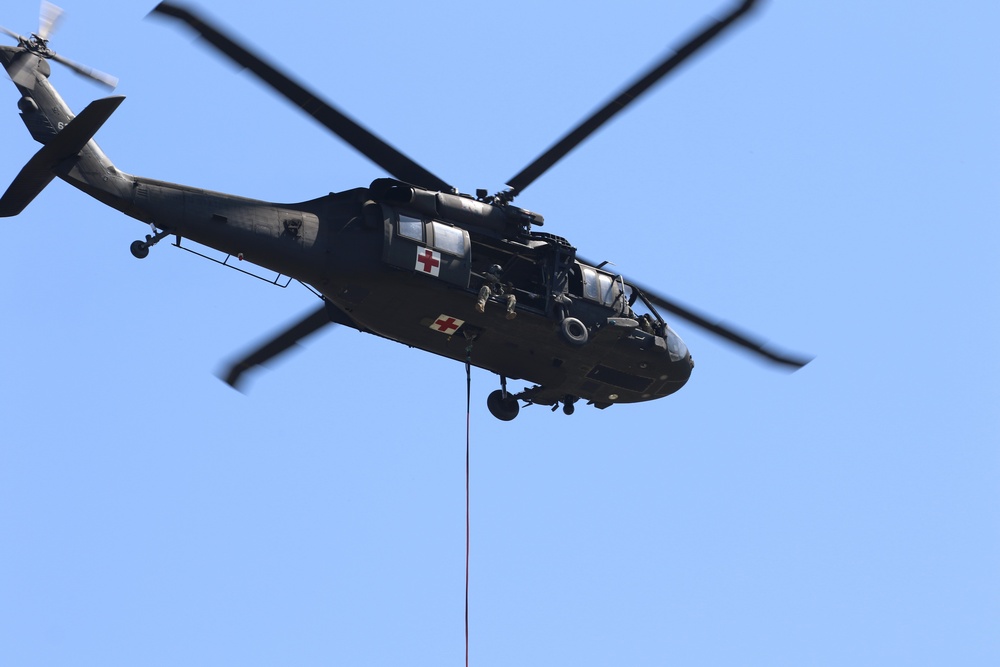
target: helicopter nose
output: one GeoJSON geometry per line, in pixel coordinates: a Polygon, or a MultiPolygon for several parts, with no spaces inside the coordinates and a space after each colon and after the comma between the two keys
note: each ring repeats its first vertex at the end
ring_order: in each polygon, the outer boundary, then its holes
{"type": "Polygon", "coordinates": [[[686,359],[690,360],[690,354],[687,346],[677,333],[667,325],[666,328],[666,341],[668,353],[672,362],[678,362],[686,359]]]}
{"type": "Polygon", "coordinates": [[[666,344],[670,362],[670,370],[667,375],[661,378],[664,382],[661,388],[661,395],[668,395],[678,390],[689,380],[694,364],[687,346],[677,333],[667,326],[665,333],[666,344]]]}

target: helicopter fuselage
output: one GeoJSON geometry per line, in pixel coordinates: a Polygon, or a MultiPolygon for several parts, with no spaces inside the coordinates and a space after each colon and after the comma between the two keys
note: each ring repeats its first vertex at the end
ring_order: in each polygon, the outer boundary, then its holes
{"type": "MultiPolygon", "coordinates": [[[[580,398],[599,407],[661,398],[679,389],[688,380],[692,365],[686,346],[658,315],[641,319],[631,310],[635,300],[622,278],[577,261],[574,248],[563,238],[530,231],[542,218],[524,210],[449,193],[435,192],[390,179],[379,179],[370,185],[295,204],[276,204],[132,175],[117,169],[91,139],[78,154],[67,156],[51,169],[57,176],[108,205],[175,238],[177,244],[195,242],[308,284],[325,299],[333,322],[492,371],[502,377],[535,383],[515,396],[529,403],[570,405],[580,398]],[[506,293],[516,296],[515,319],[507,319],[504,297],[491,297],[482,313],[475,307],[488,270],[499,265],[506,293]]],[[[76,119],[48,80],[49,68],[44,58],[4,46],[0,58],[9,70],[17,63],[22,118],[36,140],[48,145],[76,119]]]]}
{"type": "Polygon", "coordinates": [[[631,309],[623,279],[574,260],[574,248],[558,237],[524,238],[523,243],[490,236],[487,228],[458,224],[420,209],[383,201],[388,189],[416,190],[429,197],[440,195],[383,179],[371,185],[296,204],[261,202],[134,177],[132,202],[122,211],[182,239],[193,241],[311,285],[331,305],[333,321],[401,343],[483,368],[507,378],[535,383],[517,397],[548,406],[583,399],[598,406],[655,399],[672,393],[685,384],[693,367],[685,345],[662,321],[642,322],[631,309]],[[482,314],[474,308],[488,269],[496,264],[503,267],[508,292],[516,296],[516,319],[507,319],[503,298],[491,298],[482,314]]]}

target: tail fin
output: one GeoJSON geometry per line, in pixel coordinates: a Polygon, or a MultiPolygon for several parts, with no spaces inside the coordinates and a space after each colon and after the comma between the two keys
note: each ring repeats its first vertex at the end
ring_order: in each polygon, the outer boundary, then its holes
{"type": "Polygon", "coordinates": [[[19,214],[56,176],[54,168],[66,160],[76,157],[99,129],[124,100],[124,96],[115,96],[94,101],[73,119],[32,157],[14,180],[0,200],[0,217],[9,217],[19,214]]]}

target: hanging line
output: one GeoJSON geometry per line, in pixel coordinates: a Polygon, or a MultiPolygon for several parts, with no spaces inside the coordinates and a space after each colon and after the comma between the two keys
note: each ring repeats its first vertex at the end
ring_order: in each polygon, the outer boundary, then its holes
{"type": "Polygon", "coordinates": [[[467,354],[466,361],[467,389],[466,440],[466,533],[465,574],[465,667],[469,666],[469,589],[470,535],[470,432],[471,410],[471,357],[473,341],[471,338],[466,349],[467,354]]]}

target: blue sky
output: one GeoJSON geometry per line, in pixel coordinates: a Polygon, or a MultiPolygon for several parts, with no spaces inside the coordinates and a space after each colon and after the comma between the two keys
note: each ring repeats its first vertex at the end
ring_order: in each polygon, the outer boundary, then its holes
{"type": "MultiPolygon", "coordinates": [[[[497,379],[480,370],[472,375],[471,663],[477,665],[996,665],[1000,660],[999,317],[1000,107],[996,2],[765,3],[759,12],[534,183],[518,200],[591,258],[612,260],[624,274],[792,350],[817,355],[806,369],[791,375],[767,367],[678,320],[698,366],[683,391],[662,401],[565,415],[532,406],[510,424],[493,420],[484,404],[497,379]]],[[[55,182],[20,216],[0,223],[0,305],[4,313],[0,360],[0,663],[6,665],[463,664],[465,375],[459,364],[344,329],[324,333],[236,394],[214,376],[225,360],[314,305],[306,289],[272,287],[161,244],[139,263],[127,249],[147,228],[55,182]]],[[[221,0],[200,7],[413,158],[466,191],[498,189],[548,145],[721,6],[710,2],[449,2],[287,3],[259,7],[221,0]]],[[[52,41],[55,51],[118,76],[126,101],[97,136],[117,166],[132,173],[273,201],[298,201],[370,183],[381,171],[169,22],[143,19],[154,3],[62,1],[69,14],[52,41]]],[[[16,116],[17,91],[8,82],[0,180],[8,184],[37,148],[16,116]]],[[[105,93],[60,68],[52,79],[74,109],[105,93]]],[[[38,24],[35,4],[6,2],[0,24],[26,34],[38,24]]]]}

